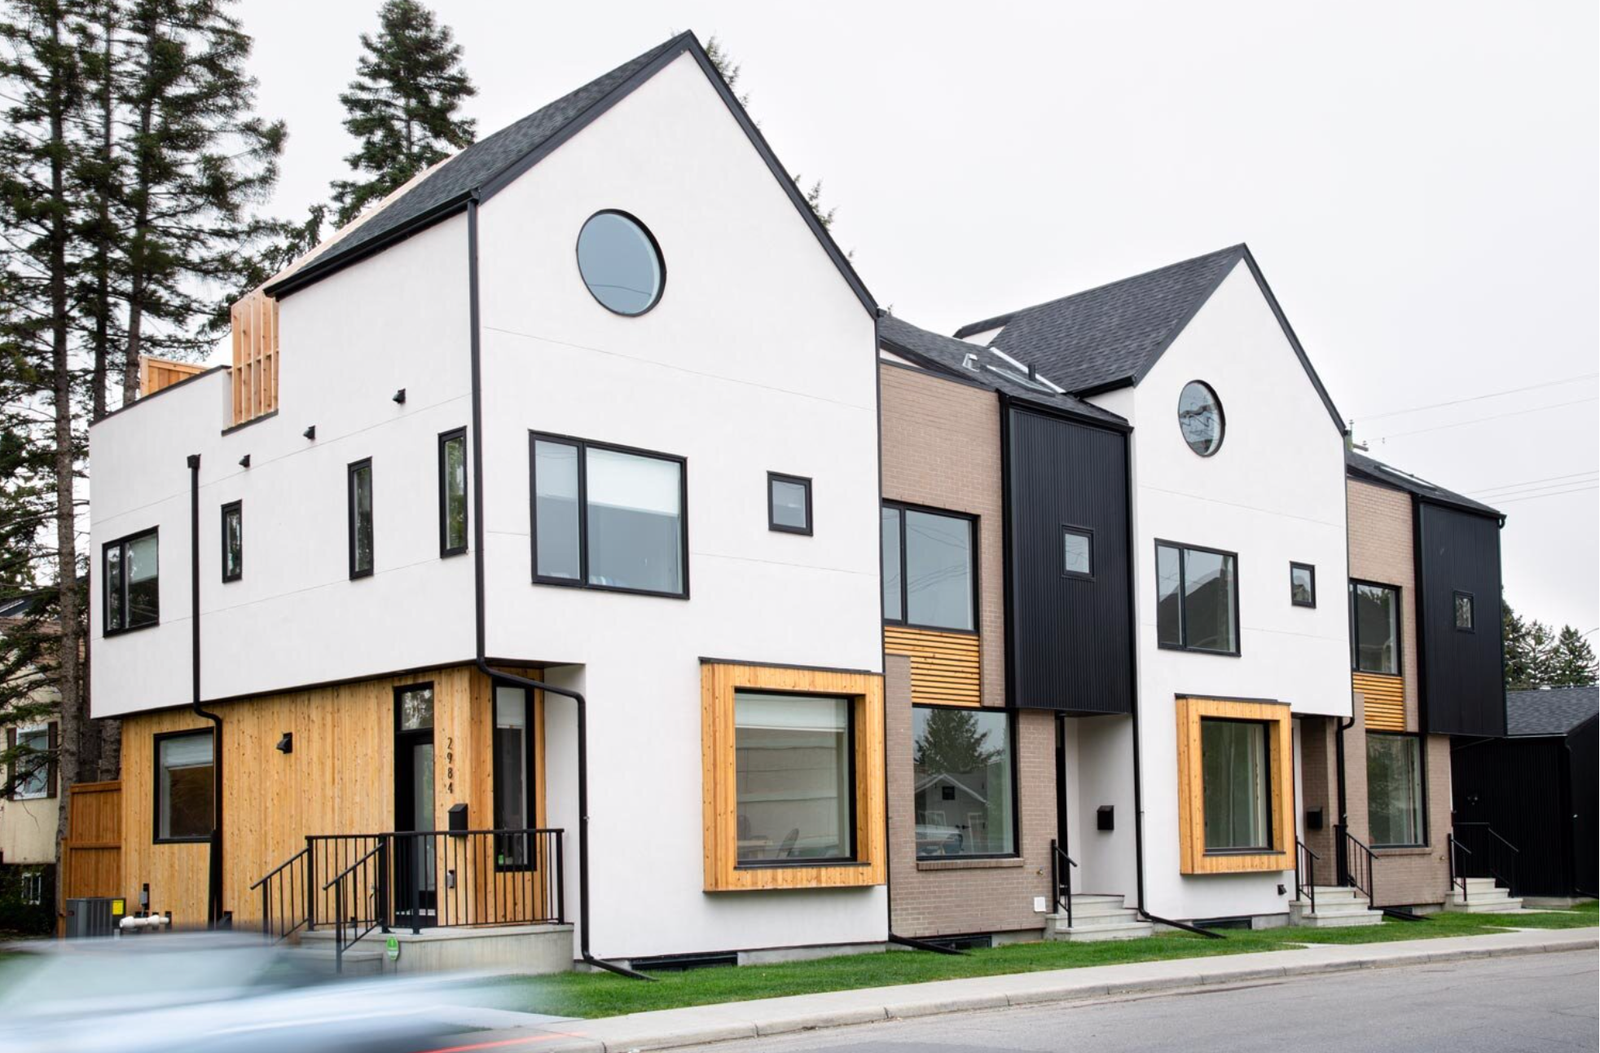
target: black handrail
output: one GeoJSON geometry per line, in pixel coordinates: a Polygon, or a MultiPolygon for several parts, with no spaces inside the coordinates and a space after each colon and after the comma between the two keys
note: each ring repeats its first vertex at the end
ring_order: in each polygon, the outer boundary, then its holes
{"type": "Polygon", "coordinates": [[[1339,854],[1340,872],[1340,884],[1354,887],[1366,895],[1371,909],[1376,909],[1375,880],[1375,855],[1370,847],[1354,836],[1346,825],[1334,824],[1334,833],[1342,850],[1339,854]]]}
{"type": "Polygon", "coordinates": [[[1052,907],[1058,909],[1064,903],[1067,915],[1067,926],[1070,930],[1073,926],[1073,899],[1071,870],[1079,865],[1059,846],[1058,840],[1051,839],[1051,867],[1052,907]],[[1064,902],[1062,898],[1063,888],[1065,892],[1064,902]]]}
{"type": "Polygon", "coordinates": [[[335,954],[336,972],[342,973],[342,958],[345,951],[374,929],[382,926],[387,933],[387,859],[388,839],[380,837],[375,845],[323,886],[323,892],[333,889],[335,906],[335,954]],[[355,912],[355,900],[350,901],[349,923],[352,930],[366,925],[346,941],[347,879],[352,881],[358,872],[364,880],[370,877],[375,865],[377,882],[373,892],[373,910],[365,919],[358,919],[355,912]]]}
{"type": "Polygon", "coordinates": [[[262,899],[262,932],[270,942],[281,942],[309,924],[309,884],[305,879],[309,874],[311,849],[309,844],[249,887],[251,891],[260,890],[262,899]]]}
{"type": "Polygon", "coordinates": [[[1297,839],[1296,844],[1295,890],[1297,899],[1305,899],[1310,904],[1310,913],[1314,914],[1316,910],[1315,901],[1315,863],[1321,858],[1303,842],[1297,839]]]}
{"type": "Polygon", "coordinates": [[[1477,877],[1492,877],[1497,883],[1505,885],[1510,895],[1514,897],[1517,893],[1517,858],[1521,851],[1485,821],[1454,822],[1456,843],[1460,844],[1462,833],[1483,834],[1488,836],[1474,842],[1477,848],[1468,850],[1468,855],[1474,857],[1487,873],[1466,875],[1477,877]]]}
{"type": "Polygon", "coordinates": [[[1471,857],[1471,850],[1462,844],[1455,838],[1453,833],[1447,833],[1447,840],[1449,867],[1449,880],[1451,889],[1460,889],[1462,905],[1466,904],[1468,900],[1468,887],[1465,867],[1458,868],[1456,864],[1456,854],[1458,850],[1471,857]]]}

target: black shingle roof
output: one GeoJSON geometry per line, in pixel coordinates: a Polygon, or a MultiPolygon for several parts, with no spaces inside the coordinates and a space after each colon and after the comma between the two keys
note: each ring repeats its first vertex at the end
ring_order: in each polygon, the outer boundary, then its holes
{"type": "Polygon", "coordinates": [[[1511,691],[1506,693],[1507,735],[1514,736],[1563,735],[1600,712],[1600,686],[1587,686],[1511,691]]]}
{"type": "Polygon", "coordinates": [[[963,337],[1003,327],[988,343],[1029,363],[1072,393],[1083,396],[1140,382],[1232,270],[1241,262],[1248,266],[1336,426],[1343,433],[1345,426],[1256,265],[1246,245],[1239,244],[1086,291],[963,326],[955,335],[963,337]]]}
{"type": "Polygon", "coordinates": [[[682,33],[470,146],[444,162],[307,263],[266,286],[265,293],[280,298],[465,208],[470,198],[487,199],[685,51],[689,51],[705,71],[754,146],[780,182],[858,298],[871,311],[877,307],[857,275],[816,218],[755,125],[715,71],[693,32],[682,33]]]}
{"type": "Polygon", "coordinates": [[[1504,518],[1503,514],[1492,507],[1462,495],[1447,490],[1419,477],[1402,471],[1356,451],[1350,450],[1346,452],[1347,475],[1404,490],[1432,502],[1488,516],[1504,518]]]}
{"type": "Polygon", "coordinates": [[[879,340],[884,349],[931,369],[969,383],[999,391],[1009,396],[1103,423],[1126,427],[1124,418],[1073,396],[1055,392],[1046,384],[1031,379],[985,346],[931,332],[884,313],[879,320],[879,340]],[[970,368],[968,361],[979,368],[970,368]]]}

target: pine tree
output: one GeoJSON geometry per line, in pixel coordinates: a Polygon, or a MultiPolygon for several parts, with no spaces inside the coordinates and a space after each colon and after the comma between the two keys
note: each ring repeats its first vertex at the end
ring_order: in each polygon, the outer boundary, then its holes
{"type": "Polygon", "coordinates": [[[356,78],[339,98],[347,111],[344,126],[359,142],[359,148],[345,159],[358,178],[333,182],[334,198],[338,205],[337,224],[342,226],[426,168],[474,142],[476,121],[458,115],[462,103],[477,93],[461,64],[462,50],[449,26],[439,25],[433,12],[414,0],[386,0],[379,12],[380,29],[376,37],[361,34],[362,54],[356,78]]]}
{"type": "Polygon", "coordinates": [[[1528,624],[1526,649],[1527,677],[1526,687],[1534,688],[1551,684],[1554,672],[1555,635],[1546,623],[1535,620],[1528,624]]]}
{"type": "Polygon", "coordinates": [[[982,771],[1000,755],[1000,750],[988,747],[985,734],[979,730],[974,713],[953,709],[933,709],[928,711],[928,717],[922,733],[913,744],[914,763],[917,767],[945,773],[966,773],[982,771]]]}
{"type": "Polygon", "coordinates": [[[1555,644],[1550,664],[1550,685],[1555,686],[1583,686],[1595,684],[1597,680],[1597,663],[1595,654],[1589,642],[1573,626],[1565,625],[1561,630],[1555,644]]]}
{"type": "Polygon", "coordinates": [[[89,344],[92,361],[90,387],[90,422],[107,415],[113,367],[120,373],[126,362],[120,351],[120,303],[125,297],[125,248],[117,213],[124,175],[123,154],[116,146],[122,56],[119,52],[118,30],[125,17],[124,0],[91,0],[84,18],[77,27],[77,47],[86,97],[78,146],[74,151],[73,185],[83,204],[82,217],[75,234],[85,245],[86,257],[76,299],[78,321],[89,344]]]}
{"type": "Polygon", "coordinates": [[[1505,687],[1509,690],[1526,689],[1534,684],[1534,661],[1530,651],[1528,626],[1509,604],[1502,599],[1503,668],[1505,687]]]}

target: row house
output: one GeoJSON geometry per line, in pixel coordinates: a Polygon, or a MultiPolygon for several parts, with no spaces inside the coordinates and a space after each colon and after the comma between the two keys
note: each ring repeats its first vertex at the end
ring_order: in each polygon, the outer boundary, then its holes
{"type": "Polygon", "coordinates": [[[1368,922],[1382,909],[1443,903],[1456,871],[1437,872],[1449,821],[1444,736],[1481,734],[1500,682],[1482,650],[1430,635],[1436,595],[1468,594],[1484,627],[1498,623],[1497,522],[1396,481],[1364,479],[1335,408],[1249,251],[1243,245],[937,335],[881,311],[693,36],[683,33],[428,170],[235,306],[232,365],[189,374],[151,364],[145,397],[92,426],[94,714],[123,718],[121,894],[184,925],[231,924],[374,959],[374,931],[399,937],[401,969],[471,962],[540,969],[752,962],[903,944],[1137,936],[1164,925],[1368,922]],[[1380,640],[1379,606],[1422,620],[1380,640]]]}

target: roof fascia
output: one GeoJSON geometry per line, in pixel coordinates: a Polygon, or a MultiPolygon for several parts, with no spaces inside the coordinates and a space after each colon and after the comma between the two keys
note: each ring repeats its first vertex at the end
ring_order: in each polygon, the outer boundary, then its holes
{"type": "Polygon", "coordinates": [[[1218,278],[1202,296],[1196,297],[1194,304],[1179,321],[1172,326],[1159,345],[1145,360],[1127,382],[1136,386],[1145,378],[1176,339],[1192,322],[1194,318],[1210,299],[1225,280],[1234,270],[1241,255],[1247,255],[1247,251],[1240,245],[1228,267],[1222,269],[1218,278]]]}
{"type": "Polygon", "coordinates": [[[406,221],[347,254],[329,259],[321,263],[314,262],[290,274],[280,281],[263,287],[262,293],[279,301],[349,266],[367,259],[459,212],[463,212],[474,193],[468,192],[457,195],[406,221]]]}
{"type": "Polygon", "coordinates": [[[1349,431],[1326,389],[1322,383],[1281,307],[1247,245],[1242,247],[1242,255],[1279,324],[1341,436],[1348,435],[1349,431]]]}

